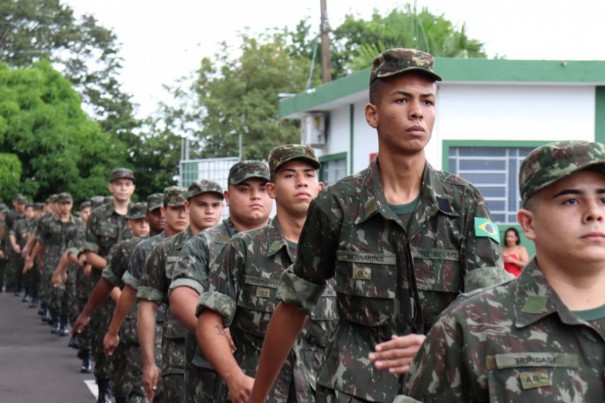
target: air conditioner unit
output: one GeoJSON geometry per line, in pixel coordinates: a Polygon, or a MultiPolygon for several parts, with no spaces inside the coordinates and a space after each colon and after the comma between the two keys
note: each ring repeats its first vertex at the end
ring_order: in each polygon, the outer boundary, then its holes
{"type": "Polygon", "coordinates": [[[314,113],[309,115],[304,116],[301,121],[301,139],[302,143],[314,147],[322,147],[326,145],[326,131],[327,127],[326,122],[326,115],[321,113],[314,113]]]}

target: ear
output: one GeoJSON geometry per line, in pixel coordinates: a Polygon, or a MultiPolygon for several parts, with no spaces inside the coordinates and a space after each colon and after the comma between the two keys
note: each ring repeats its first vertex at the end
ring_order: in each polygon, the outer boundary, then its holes
{"type": "Polygon", "coordinates": [[[227,206],[229,206],[229,191],[227,190],[226,189],[223,193],[224,199],[227,206]]]}
{"type": "Polygon", "coordinates": [[[325,187],[324,183],[323,182],[319,182],[319,189],[320,191],[324,189],[325,187]]]}
{"type": "Polygon", "coordinates": [[[111,181],[108,185],[108,189],[111,194],[113,194],[112,186],[112,182],[111,181]]]}
{"type": "Polygon", "coordinates": [[[520,209],[517,214],[517,220],[523,229],[525,233],[525,237],[533,241],[535,238],[536,233],[535,230],[535,226],[534,213],[526,209],[520,209]]]}
{"type": "Polygon", "coordinates": [[[368,103],[365,107],[365,115],[367,123],[373,128],[377,128],[378,124],[378,113],[376,105],[374,105],[370,103],[368,103]]]}
{"type": "Polygon", "coordinates": [[[275,199],[276,197],[275,188],[275,184],[272,182],[266,182],[265,187],[265,191],[266,189],[267,193],[271,199],[275,199]]]}

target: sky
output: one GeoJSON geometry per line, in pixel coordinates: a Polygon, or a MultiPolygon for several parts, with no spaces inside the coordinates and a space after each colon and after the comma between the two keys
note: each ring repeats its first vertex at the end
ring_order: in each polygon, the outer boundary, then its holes
{"type": "MultiPolygon", "coordinates": [[[[131,94],[139,117],[144,117],[154,112],[160,101],[169,102],[169,95],[163,86],[175,84],[176,80],[195,71],[203,57],[213,57],[220,42],[236,43],[239,33],[246,31],[257,33],[272,28],[294,27],[299,20],[308,18],[319,30],[320,16],[320,0],[169,0],[62,0],[74,10],[76,15],[91,14],[104,26],[115,32],[121,45],[121,55],[124,60],[121,78],[125,92],[131,94]]],[[[605,20],[605,1],[599,0],[415,0],[416,6],[445,17],[458,27],[465,26],[468,37],[482,41],[489,57],[501,56],[508,59],[555,60],[605,60],[605,20]]],[[[334,28],[341,24],[347,14],[368,19],[375,9],[383,15],[395,8],[402,8],[411,1],[393,0],[326,0],[329,24],[334,28]]]]}

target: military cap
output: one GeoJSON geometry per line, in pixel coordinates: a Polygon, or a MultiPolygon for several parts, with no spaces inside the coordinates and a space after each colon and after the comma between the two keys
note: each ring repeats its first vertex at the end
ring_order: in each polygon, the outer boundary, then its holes
{"type": "Polygon", "coordinates": [[[264,162],[258,161],[240,161],[232,166],[229,171],[228,180],[228,185],[236,185],[243,182],[248,179],[255,178],[263,179],[269,182],[270,178],[270,175],[268,167],[264,162]]]}
{"type": "Polygon", "coordinates": [[[96,195],[91,197],[91,204],[93,208],[93,209],[101,205],[105,204],[105,197],[100,195],[96,195]]]}
{"type": "Polygon", "coordinates": [[[314,150],[310,146],[299,144],[289,144],[276,147],[271,150],[268,161],[271,173],[275,173],[283,164],[293,160],[302,160],[308,163],[316,169],[319,169],[321,165],[316,156],[314,150]]]}
{"type": "Polygon", "coordinates": [[[155,193],[150,195],[147,198],[147,211],[150,212],[164,206],[164,194],[162,193],[155,193]]]}
{"type": "Polygon", "coordinates": [[[44,203],[39,202],[35,202],[37,203],[34,203],[34,209],[38,211],[39,211],[43,210],[45,206],[44,203]]]}
{"type": "Polygon", "coordinates": [[[440,81],[443,79],[433,71],[434,59],[430,54],[416,49],[394,48],[385,51],[374,58],[370,78],[370,84],[376,79],[391,77],[403,73],[414,71],[422,72],[436,81],[440,81]]]}
{"type": "Polygon", "coordinates": [[[4,203],[0,203],[0,211],[4,213],[8,212],[10,210],[6,204],[4,203]]]}
{"type": "Polygon", "coordinates": [[[92,203],[89,201],[84,201],[80,204],[79,209],[79,211],[81,211],[85,209],[85,208],[92,207],[92,203]]]}
{"type": "Polygon", "coordinates": [[[24,195],[20,194],[17,194],[14,199],[14,201],[18,204],[23,204],[27,203],[27,200],[24,195]]]}
{"type": "Polygon", "coordinates": [[[147,213],[147,204],[142,202],[140,203],[132,203],[129,208],[127,215],[126,213],[126,218],[130,220],[135,220],[143,218],[145,218],[147,213]]]}
{"type": "Polygon", "coordinates": [[[73,201],[73,199],[70,193],[66,192],[61,192],[63,193],[58,194],[58,202],[61,203],[72,203],[73,201]]]}
{"type": "Polygon", "coordinates": [[[47,200],[48,203],[57,203],[58,201],[58,194],[53,194],[49,196],[47,200]]]}
{"type": "Polygon", "coordinates": [[[167,207],[173,207],[184,206],[186,202],[188,193],[186,189],[182,187],[176,186],[171,186],[164,189],[164,205],[167,207]]]}
{"type": "Polygon", "coordinates": [[[521,197],[523,204],[537,192],[559,180],[585,169],[595,169],[605,173],[605,148],[603,144],[585,141],[561,141],[547,144],[534,149],[522,162],[519,173],[519,184],[521,197]]]}
{"type": "Polygon", "coordinates": [[[191,198],[200,194],[207,193],[213,193],[218,194],[223,199],[223,192],[221,186],[217,183],[213,181],[209,180],[200,180],[192,182],[188,188],[187,199],[191,198]]]}
{"type": "Polygon", "coordinates": [[[135,180],[132,170],[131,170],[127,168],[117,168],[112,171],[112,172],[110,176],[110,182],[112,182],[119,179],[129,179],[133,181],[135,180]]]}

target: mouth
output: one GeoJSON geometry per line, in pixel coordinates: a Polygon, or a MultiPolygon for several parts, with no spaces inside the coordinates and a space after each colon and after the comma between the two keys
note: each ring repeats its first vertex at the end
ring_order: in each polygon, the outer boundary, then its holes
{"type": "Polygon", "coordinates": [[[300,198],[310,198],[311,196],[311,195],[305,192],[299,192],[301,193],[297,193],[296,192],[295,197],[300,198]]]}
{"type": "Polygon", "coordinates": [[[595,240],[605,240],[605,233],[596,231],[594,231],[586,234],[581,237],[582,239],[595,240]]]}

